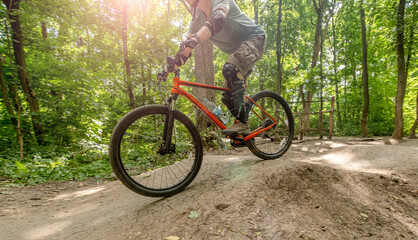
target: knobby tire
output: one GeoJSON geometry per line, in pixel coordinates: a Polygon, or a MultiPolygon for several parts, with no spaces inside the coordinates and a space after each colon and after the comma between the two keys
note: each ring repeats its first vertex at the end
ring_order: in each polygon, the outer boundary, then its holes
{"type": "Polygon", "coordinates": [[[202,163],[203,153],[202,141],[199,133],[196,127],[188,117],[179,111],[176,110],[172,111],[174,118],[174,128],[172,136],[173,152],[163,155],[158,153],[162,140],[164,125],[164,119],[168,116],[169,112],[167,106],[159,105],[148,105],[136,109],[130,112],[121,119],[114,129],[111,138],[109,146],[109,151],[111,166],[117,178],[127,187],[131,190],[142,195],[152,197],[165,197],[178,193],[188,186],[194,179],[198,173],[202,163]]]}

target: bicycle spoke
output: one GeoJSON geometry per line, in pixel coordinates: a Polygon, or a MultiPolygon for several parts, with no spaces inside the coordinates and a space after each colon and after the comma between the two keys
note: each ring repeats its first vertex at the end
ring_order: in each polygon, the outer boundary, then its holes
{"type": "Polygon", "coordinates": [[[270,126],[271,128],[261,133],[254,138],[247,141],[247,145],[252,151],[256,155],[264,159],[274,159],[280,156],[286,152],[291,143],[293,134],[293,119],[291,112],[286,103],[282,98],[273,92],[264,91],[255,95],[252,99],[253,103],[252,108],[249,114],[249,124],[252,131],[260,128],[262,129],[270,126]],[[292,122],[291,128],[289,128],[289,122],[292,122]],[[272,127],[271,124],[275,124],[272,127]],[[287,108],[283,107],[286,105],[287,108]]]}
{"type": "Polygon", "coordinates": [[[172,134],[170,149],[166,149],[167,153],[159,153],[158,149],[162,147],[163,143],[162,139],[165,119],[167,115],[163,114],[151,115],[140,118],[131,124],[125,132],[120,145],[121,160],[126,172],[138,185],[148,189],[168,189],[176,186],[189,176],[194,166],[196,157],[195,143],[192,136],[184,124],[175,119],[172,134]]]}

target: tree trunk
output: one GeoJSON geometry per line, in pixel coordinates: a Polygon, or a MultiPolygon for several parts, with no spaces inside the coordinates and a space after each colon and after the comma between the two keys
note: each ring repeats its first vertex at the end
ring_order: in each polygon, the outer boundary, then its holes
{"type": "Polygon", "coordinates": [[[282,12],[282,0],[280,0],[279,3],[278,21],[277,26],[276,46],[277,66],[278,79],[277,86],[277,92],[280,96],[281,93],[282,81],[283,70],[282,72],[282,43],[281,32],[282,12]]]}
{"type": "MultiPolygon", "coordinates": [[[[259,24],[259,15],[258,0],[253,0],[254,19],[254,20],[256,24],[259,24]]],[[[264,79],[263,77],[259,77],[259,90],[262,91],[265,89],[265,84],[264,79]]],[[[265,99],[262,99],[260,104],[263,109],[265,106],[265,99]]],[[[263,112],[261,112],[261,116],[264,120],[265,116],[265,113],[263,112]]]]}
{"type": "MultiPolygon", "coordinates": [[[[195,62],[195,72],[196,82],[209,85],[214,85],[214,77],[213,54],[213,44],[209,41],[204,41],[198,44],[194,50],[195,62]]],[[[203,131],[207,128],[210,121],[203,112],[197,110],[196,117],[196,124],[199,131],[203,131]]],[[[205,97],[210,101],[215,102],[215,95],[214,91],[209,91],[208,89],[200,88],[196,88],[196,96],[199,101],[202,101],[205,97]]]]}
{"type": "Polygon", "coordinates": [[[366,32],[365,17],[365,13],[362,5],[360,11],[361,18],[362,40],[362,64],[363,72],[362,70],[363,88],[363,96],[364,100],[363,105],[363,109],[361,121],[361,137],[365,138],[366,136],[367,138],[367,118],[369,110],[369,95],[368,76],[368,72],[367,51],[367,43],[366,32]]]}
{"type": "MultiPolygon", "coordinates": [[[[320,108],[318,122],[318,128],[321,129],[322,129],[323,123],[322,124],[323,114],[322,115],[323,108],[323,91],[324,83],[323,85],[324,80],[323,71],[323,57],[324,53],[323,48],[324,39],[322,33],[322,28],[321,31],[321,38],[320,63],[320,103],[320,108]]],[[[323,139],[323,133],[321,130],[319,139],[323,139]]]]}
{"type": "MultiPolygon", "coordinates": [[[[409,43],[407,60],[406,65],[406,76],[408,76],[408,72],[411,58],[414,41],[414,24],[411,24],[410,27],[409,32],[410,30],[409,39],[409,43]]],[[[410,130],[409,137],[410,138],[416,138],[415,133],[416,129],[418,125],[418,92],[417,90],[416,109],[416,118],[414,123],[410,130]]],[[[413,19],[415,19],[415,17],[416,11],[413,16],[413,19]]]]}
{"type": "Polygon", "coordinates": [[[146,97],[147,96],[146,85],[147,79],[151,80],[149,79],[152,79],[147,77],[149,76],[145,76],[145,72],[146,68],[145,64],[142,63],[142,60],[140,64],[141,71],[142,91],[142,96],[146,97]]]}
{"type": "MultiPolygon", "coordinates": [[[[303,90],[303,85],[300,85],[299,90],[300,95],[302,103],[303,111],[303,113],[300,120],[302,120],[302,124],[301,126],[303,130],[306,130],[310,128],[309,115],[310,117],[310,107],[312,99],[312,93],[311,91],[307,91],[306,98],[303,90]]],[[[302,132],[301,139],[303,138],[303,134],[302,132]]]]}
{"type": "Polygon", "coordinates": [[[29,105],[33,127],[38,144],[43,144],[43,128],[41,122],[41,118],[39,112],[39,106],[35,91],[34,90],[31,85],[31,82],[27,73],[23,43],[24,39],[23,38],[21,26],[19,18],[19,0],[3,0],[3,2],[6,6],[8,11],[8,17],[9,17],[12,30],[12,38],[14,53],[15,61],[18,67],[18,77],[26,97],[26,99],[29,105]]]}
{"type": "Polygon", "coordinates": [[[392,138],[397,139],[402,139],[403,129],[403,103],[406,89],[407,77],[405,64],[404,47],[404,19],[406,0],[400,0],[399,3],[397,15],[397,25],[396,29],[397,35],[397,61],[398,69],[397,92],[395,100],[395,128],[393,133],[392,138]]]}
{"type": "Polygon", "coordinates": [[[4,59],[0,57],[0,87],[3,98],[4,103],[8,112],[15,129],[18,143],[20,148],[20,156],[22,159],[23,155],[23,136],[21,130],[20,111],[21,107],[20,106],[20,102],[18,101],[17,88],[15,87],[9,87],[15,98],[15,103],[17,106],[18,111],[17,112],[17,117],[15,114],[11,103],[8,98],[8,93],[5,82],[3,76],[2,67],[4,60],[4,59]]]}
{"type": "MultiPolygon", "coordinates": [[[[326,17],[322,20],[327,22],[323,30],[322,31],[322,39],[325,39],[328,33],[330,20],[332,19],[335,11],[336,4],[336,0],[332,0],[331,7],[330,11],[326,14],[324,13],[325,16],[329,16],[328,17],[327,19],[326,17]]],[[[325,13],[325,8],[324,11],[325,13]]]]}
{"type": "Polygon", "coordinates": [[[311,68],[315,68],[317,64],[318,61],[321,44],[322,26],[324,15],[327,0],[320,0],[317,4],[317,0],[313,0],[314,7],[317,14],[317,20],[316,24],[315,35],[313,51],[311,64],[311,68]]]}
{"type": "Polygon", "coordinates": [[[124,65],[125,63],[126,77],[125,82],[127,89],[127,93],[129,97],[129,105],[130,109],[134,109],[135,108],[135,104],[133,90],[131,77],[131,73],[130,64],[128,56],[127,33],[128,15],[127,11],[128,7],[128,3],[127,0],[124,0],[123,5],[122,12],[123,24],[122,35],[123,47],[124,65]]]}
{"type": "Polygon", "coordinates": [[[254,20],[256,25],[257,24],[258,26],[259,22],[259,17],[258,4],[258,0],[253,0],[254,16],[254,20]]]}
{"type": "MultiPolygon", "coordinates": [[[[322,25],[324,17],[324,13],[326,8],[326,5],[328,1],[321,0],[317,1],[318,0],[312,0],[317,16],[314,43],[312,56],[311,67],[312,71],[317,65],[317,64],[321,47],[322,31],[322,25]]],[[[306,98],[303,102],[304,115],[303,116],[303,122],[304,128],[308,129],[310,125],[309,115],[313,93],[309,90],[307,90],[306,98]]],[[[299,89],[303,90],[303,86],[299,89]]]]}
{"type": "Polygon", "coordinates": [[[337,59],[336,40],[335,25],[335,21],[333,17],[332,23],[333,41],[333,66],[334,76],[335,88],[336,96],[337,116],[337,124],[339,131],[341,128],[341,113],[339,105],[339,87],[337,73],[337,59]]]}
{"type": "Polygon", "coordinates": [[[417,91],[416,106],[416,118],[414,123],[410,130],[409,137],[410,138],[416,138],[415,133],[416,129],[418,125],[418,89],[417,91]]]}
{"type": "Polygon", "coordinates": [[[44,22],[41,23],[42,32],[42,36],[43,40],[46,40],[48,36],[47,32],[46,23],[44,22]]]}

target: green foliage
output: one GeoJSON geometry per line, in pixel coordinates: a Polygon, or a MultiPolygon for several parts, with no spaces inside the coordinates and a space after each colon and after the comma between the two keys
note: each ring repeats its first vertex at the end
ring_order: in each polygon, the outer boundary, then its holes
{"type": "Polygon", "coordinates": [[[111,178],[111,169],[108,160],[107,151],[107,146],[94,144],[90,145],[86,143],[88,147],[74,146],[64,148],[53,145],[42,147],[38,146],[30,148],[24,159],[18,158],[18,149],[10,149],[0,152],[0,174],[4,183],[23,184],[35,184],[50,181],[77,180],[82,180],[93,177],[101,179],[106,178],[111,178]]]}
{"type": "MultiPolygon", "coordinates": [[[[38,146],[35,140],[29,107],[22,89],[18,88],[18,98],[22,105],[21,127],[24,138],[24,159],[19,157],[15,128],[0,95],[0,174],[5,181],[23,184],[32,184],[50,180],[81,179],[88,177],[110,177],[110,168],[105,150],[113,128],[121,117],[130,110],[126,79],[131,82],[136,106],[155,103],[162,104],[168,98],[170,82],[166,82],[160,88],[156,86],[155,74],[160,71],[167,56],[173,56],[177,51],[179,43],[185,38],[191,16],[186,11],[180,1],[153,1],[127,1],[127,53],[130,65],[131,77],[126,74],[122,40],[123,24],[122,7],[126,0],[99,1],[95,0],[69,1],[33,0],[22,1],[19,13],[24,37],[25,57],[28,73],[40,105],[40,113],[44,130],[45,146],[38,146]],[[47,34],[45,39],[41,33],[44,29],[47,34]]],[[[303,0],[287,1],[283,0],[281,25],[283,78],[281,94],[291,103],[294,111],[301,111],[299,86],[303,84],[314,93],[314,100],[319,100],[321,93],[326,100],[324,109],[330,109],[329,98],[338,94],[338,112],[334,116],[336,135],[359,135],[362,101],[360,4],[359,0],[337,1],[332,21],[329,13],[331,4],[329,0],[322,29],[327,31],[324,39],[322,63],[311,69],[311,65],[317,15],[312,2],[303,0]],[[323,74],[322,85],[320,77],[321,69],[323,74]]],[[[386,0],[362,1],[366,13],[370,98],[370,110],[368,118],[368,130],[371,135],[391,135],[394,128],[394,100],[396,93],[397,70],[396,59],[396,14],[398,1],[386,0]]],[[[277,88],[277,31],[279,0],[236,0],[237,4],[249,17],[254,18],[258,7],[259,22],[267,34],[267,50],[247,81],[247,93],[251,95],[259,91],[261,86],[274,92],[277,88]]],[[[408,0],[405,15],[405,52],[411,54],[404,112],[405,134],[415,119],[415,99],[418,86],[416,43],[412,37],[412,32],[417,37],[417,1],[408,0]]],[[[3,73],[7,85],[19,84],[13,53],[10,24],[5,6],[0,3],[0,55],[4,58],[3,73]]],[[[216,86],[222,86],[224,81],[221,70],[228,56],[215,48],[214,59],[216,86]]],[[[179,98],[177,107],[195,121],[195,116],[192,104],[186,98],[179,98]]],[[[192,57],[182,69],[182,78],[193,81],[194,60],[192,57]]],[[[209,139],[207,144],[212,146],[216,144],[209,133],[202,134],[209,139]]],[[[311,118],[311,126],[318,126],[318,116],[311,118]]],[[[323,123],[326,128],[329,124],[329,117],[324,115],[323,123]]],[[[313,104],[312,111],[319,111],[319,104],[313,104]]],[[[217,93],[217,102],[221,103],[221,95],[217,93]]],[[[9,92],[9,100],[14,96],[9,92]]]]}

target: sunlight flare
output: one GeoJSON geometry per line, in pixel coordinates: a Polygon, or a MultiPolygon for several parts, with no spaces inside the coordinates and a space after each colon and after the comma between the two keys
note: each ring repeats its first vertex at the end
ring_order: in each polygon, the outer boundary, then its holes
{"type": "Polygon", "coordinates": [[[54,198],[50,199],[51,200],[59,200],[73,198],[81,197],[91,195],[99,192],[105,189],[103,188],[105,187],[96,187],[94,188],[88,189],[74,192],[72,193],[63,194],[59,195],[54,198]]]}
{"type": "Polygon", "coordinates": [[[33,229],[29,231],[25,234],[25,239],[35,240],[38,239],[43,239],[47,237],[55,234],[61,231],[65,228],[69,227],[72,223],[72,221],[62,221],[60,222],[52,223],[41,226],[33,229]]]}

